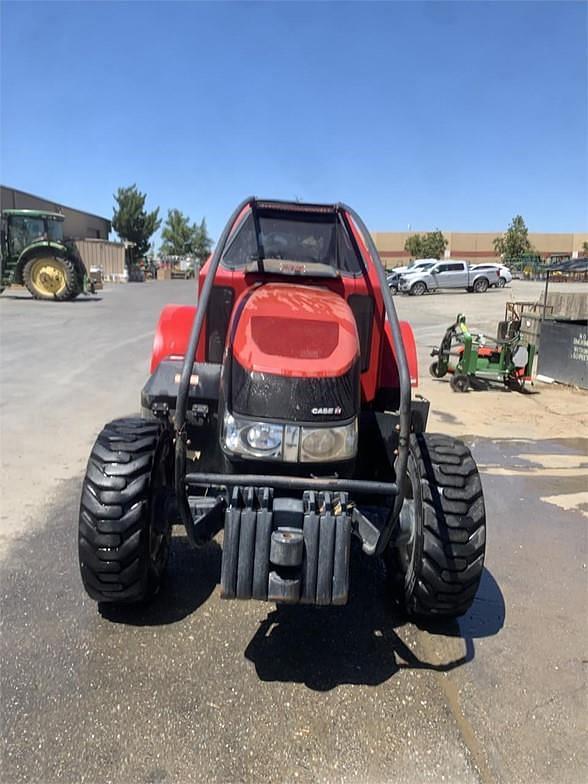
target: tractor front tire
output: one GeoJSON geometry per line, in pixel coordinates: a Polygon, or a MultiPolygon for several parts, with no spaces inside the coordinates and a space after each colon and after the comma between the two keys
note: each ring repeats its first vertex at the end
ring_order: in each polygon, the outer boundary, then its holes
{"type": "Polygon", "coordinates": [[[26,263],[23,272],[23,280],[26,287],[35,299],[64,301],[74,299],[81,291],[79,285],[77,271],[75,265],[70,259],[59,256],[35,256],[26,263]]]}
{"type": "Polygon", "coordinates": [[[448,436],[424,433],[411,435],[410,440],[405,502],[408,506],[411,532],[404,531],[403,544],[391,542],[385,557],[394,596],[409,616],[426,619],[457,617],[465,613],[473,602],[483,573],[486,535],[485,507],[479,472],[468,448],[463,442],[448,436]]]}
{"type": "Polygon", "coordinates": [[[96,440],[89,459],[83,485],[79,516],[79,562],[83,585],[89,596],[96,601],[118,604],[138,603],[148,599],[158,592],[167,561],[171,536],[170,493],[173,467],[171,434],[159,421],[136,418],[117,419],[106,425],[96,440]]]}

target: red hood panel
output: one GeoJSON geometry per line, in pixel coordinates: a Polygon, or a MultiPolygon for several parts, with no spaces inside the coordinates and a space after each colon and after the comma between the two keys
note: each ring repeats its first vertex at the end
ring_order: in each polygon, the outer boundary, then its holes
{"type": "Polygon", "coordinates": [[[346,373],[359,355],[359,341],[354,316],[345,300],[328,289],[290,284],[269,283],[260,287],[251,294],[246,294],[243,308],[236,307],[239,319],[234,333],[233,352],[236,359],[245,370],[285,376],[306,377],[335,377],[346,373]]]}

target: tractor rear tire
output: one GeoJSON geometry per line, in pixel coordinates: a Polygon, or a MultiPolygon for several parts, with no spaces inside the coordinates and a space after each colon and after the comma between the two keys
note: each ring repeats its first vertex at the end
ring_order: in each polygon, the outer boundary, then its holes
{"type": "Polygon", "coordinates": [[[485,507],[479,472],[468,448],[463,442],[448,436],[424,433],[411,435],[410,440],[405,502],[411,510],[411,539],[402,545],[392,542],[385,555],[393,594],[404,610],[412,617],[428,619],[457,617],[465,613],[473,602],[483,573],[486,535],[485,507]]]}
{"type": "Polygon", "coordinates": [[[75,265],[70,259],[60,256],[46,255],[48,256],[35,256],[26,263],[23,272],[23,280],[26,287],[35,299],[63,301],[71,300],[77,297],[81,291],[79,284],[77,271],[75,265]]]}
{"type": "Polygon", "coordinates": [[[93,600],[114,604],[142,603],[158,592],[167,561],[171,536],[170,493],[173,467],[171,434],[159,421],[136,418],[117,419],[106,425],[96,440],[89,459],[83,485],[79,516],[79,559],[82,581],[86,591],[93,600]]]}

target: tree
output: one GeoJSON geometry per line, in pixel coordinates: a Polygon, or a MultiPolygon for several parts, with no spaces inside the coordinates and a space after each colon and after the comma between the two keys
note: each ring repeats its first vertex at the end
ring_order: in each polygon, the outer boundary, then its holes
{"type": "Polygon", "coordinates": [[[586,241],[584,241],[582,245],[582,250],[584,253],[588,253],[588,242],[586,241]]]}
{"type": "Polygon", "coordinates": [[[522,215],[516,215],[503,235],[494,239],[493,243],[496,254],[504,258],[517,259],[534,250],[528,236],[528,230],[522,215]]]}
{"type": "Polygon", "coordinates": [[[180,256],[192,253],[197,226],[190,225],[189,218],[177,209],[170,209],[161,235],[163,240],[161,248],[161,253],[165,255],[175,255],[180,256]]]}
{"type": "Polygon", "coordinates": [[[418,258],[422,256],[422,246],[423,244],[421,235],[416,234],[407,238],[404,248],[406,251],[410,253],[411,258],[418,258]]]}
{"type": "Polygon", "coordinates": [[[201,265],[206,261],[212,246],[212,240],[208,234],[206,219],[202,219],[200,224],[190,224],[189,218],[176,208],[168,211],[167,219],[162,232],[163,243],[161,247],[161,252],[166,255],[194,255],[201,265]]]}
{"type": "Polygon", "coordinates": [[[448,243],[442,232],[437,229],[435,231],[424,234],[416,234],[408,237],[405,243],[405,250],[409,252],[412,258],[431,258],[440,259],[443,255],[448,243]]]}
{"type": "Polygon", "coordinates": [[[204,217],[198,227],[195,227],[195,237],[192,251],[201,265],[205,263],[210,253],[213,242],[208,233],[206,220],[204,217]]]}
{"type": "Polygon", "coordinates": [[[113,212],[112,226],[120,238],[134,244],[130,249],[128,260],[130,266],[139,258],[145,256],[149,248],[152,235],[157,231],[161,224],[159,217],[159,206],[151,212],[145,211],[146,194],[140,192],[135,184],[131,186],[119,188],[114,196],[116,203],[113,212]]]}

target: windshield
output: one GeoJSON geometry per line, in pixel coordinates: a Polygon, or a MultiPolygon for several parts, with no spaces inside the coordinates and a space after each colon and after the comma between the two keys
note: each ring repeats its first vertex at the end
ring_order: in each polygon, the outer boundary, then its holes
{"type": "Polygon", "coordinates": [[[21,253],[23,249],[36,240],[46,237],[45,223],[44,218],[20,216],[11,216],[9,223],[9,244],[11,253],[16,255],[21,253]]]}
{"type": "MultiPolygon", "coordinates": [[[[261,249],[263,260],[273,260],[293,262],[308,265],[325,265],[343,273],[360,274],[362,270],[361,262],[357,255],[346,230],[336,214],[332,213],[313,215],[270,211],[264,212],[260,211],[258,215],[259,235],[259,249],[256,237],[255,222],[251,213],[246,218],[231,240],[223,254],[222,261],[223,265],[232,268],[248,267],[251,271],[251,261],[256,262],[261,249]]],[[[312,267],[308,267],[307,274],[312,274],[312,267]]]]}
{"type": "Polygon", "coordinates": [[[434,266],[435,262],[428,262],[408,269],[402,274],[407,274],[415,272],[420,272],[428,269],[434,266]]]}

